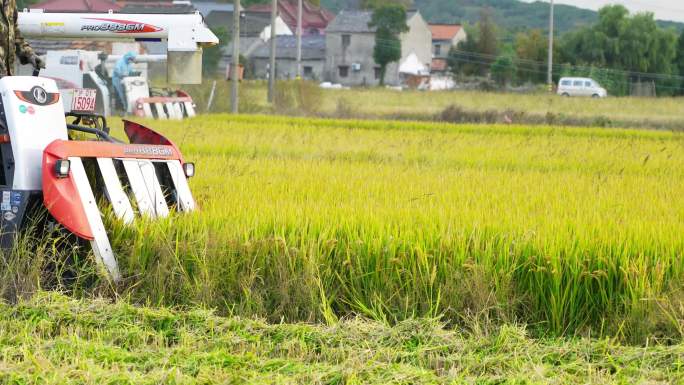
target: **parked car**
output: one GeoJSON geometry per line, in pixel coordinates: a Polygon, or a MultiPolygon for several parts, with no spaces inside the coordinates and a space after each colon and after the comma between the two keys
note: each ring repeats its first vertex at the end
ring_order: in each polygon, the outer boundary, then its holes
{"type": "Polygon", "coordinates": [[[557,94],[566,97],[583,97],[604,98],[608,96],[606,89],[602,87],[595,81],[589,78],[572,78],[568,77],[560,79],[557,94]]]}

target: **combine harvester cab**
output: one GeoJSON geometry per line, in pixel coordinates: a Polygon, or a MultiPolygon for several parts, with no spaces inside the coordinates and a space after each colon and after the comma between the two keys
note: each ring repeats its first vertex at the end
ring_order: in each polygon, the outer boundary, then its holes
{"type": "Polygon", "coordinates": [[[16,234],[27,226],[32,212],[44,206],[55,220],[66,229],[80,238],[90,242],[97,262],[115,282],[121,278],[117,262],[104,226],[98,202],[100,193],[109,201],[116,217],[127,223],[133,222],[136,214],[155,218],[168,216],[172,208],[181,211],[194,211],[195,204],[186,179],[194,175],[194,163],[185,163],[177,147],[163,136],[137,123],[124,121],[124,128],[131,143],[124,143],[110,137],[107,132],[94,128],[67,124],[57,85],[52,79],[16,76],[0,78],[0,93],[2,100],[0,123],[0,155],[3,170],[0,174],[2,245],[5,249],[10,248],[16,239],[16,234]],[[69,140],[69,129],[96,136],[94,140],[69,140]],[[93,188],[97,179],[102,186],[102,191],[93,188]],[[89,175],[86,170],[93,170],[98,175],[89,175]],[[85,167],[83,163],[92,163],[92,167],[85,167]]]}

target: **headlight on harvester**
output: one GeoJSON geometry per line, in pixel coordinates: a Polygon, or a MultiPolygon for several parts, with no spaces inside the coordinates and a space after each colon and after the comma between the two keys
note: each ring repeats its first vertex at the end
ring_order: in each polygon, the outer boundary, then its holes
{"type": "Polygon", "coordinates": [[[70,161],[66,159],[61,159],[56,161],[55,170],[56,175],[60,178],[64,178],[68,177],[70,169],[70,161]]]}
{"type": "Polygon", "coordinates": [[[183,169],[185,174],[187,178],[190,178],[194,176],[195,174],[195,164],[191,162],[189,162],[183,164],[183,169]]]}

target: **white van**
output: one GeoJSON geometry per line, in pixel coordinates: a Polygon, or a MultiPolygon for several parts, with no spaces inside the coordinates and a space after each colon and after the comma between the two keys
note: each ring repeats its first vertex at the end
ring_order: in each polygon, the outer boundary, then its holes
{"type": "Polygon", "coordinates": [[[595,81],[589,78],[573,78],[567,77],[560,79],[557,94],[566,97],[582,97],[604,98],[608,96],[606,89],[602,87],[595,81]]]}

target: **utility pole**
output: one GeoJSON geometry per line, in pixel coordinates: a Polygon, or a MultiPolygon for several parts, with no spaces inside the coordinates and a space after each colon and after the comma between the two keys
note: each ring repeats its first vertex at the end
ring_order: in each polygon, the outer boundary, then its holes
{"type": "Polygon", "coordinates": [[[298,79],[301,79],[302,75],[302,26],[303,0],[298,0],[297,21],[297,37],[296,48],[297,72],[296,74],[298,79]]]}
{"type": "Polygon", "coordinates": [[[275,97],[276,58],[276,28],[277,6],[277,0],[272,0],[271,18],[270,55],[270,61],[268,89],[268,102],[273,104],[275,97]]]}
{"type": "Polygon", "coordinates": [[[550,0],[550,7],[549,30],[548,65],[548,76],[547,80],[549,89],[549,93],[553,91],[553,62],[554,28],[554,0],[550,0]]]}
{"type": "Polygon", "coordinates": [[[231,76],[231,112],[237,114],[239,111],[239,93],[238,89],[239,85],[239,66],[240,44],[240,0],[234,0],[233,19],[233,48],[232,53],[231,76]]]}

